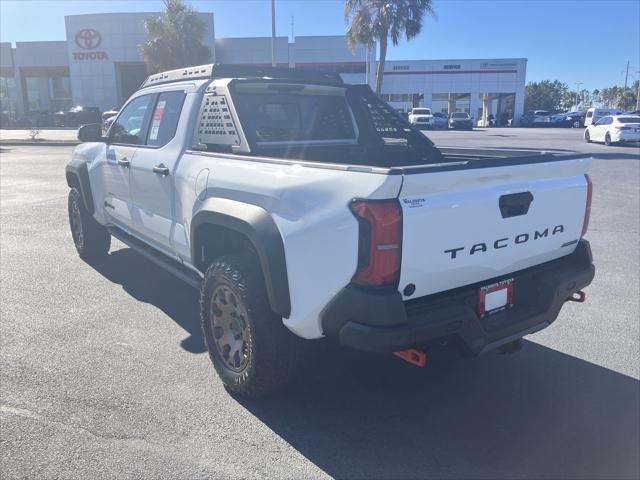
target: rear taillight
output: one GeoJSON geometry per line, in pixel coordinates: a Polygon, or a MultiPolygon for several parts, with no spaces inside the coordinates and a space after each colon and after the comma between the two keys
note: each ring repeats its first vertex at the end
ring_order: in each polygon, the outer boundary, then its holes
{"type": "Polygon", "coordinates": [[[592,200],[592,191],[593,189],[591,180],[588,174],[585,174],[585,178],[587,183],[587,194],[585,210],[583,224],[582,232],[582,236],[584,236],[588,229],[590,217],[592,200]]]}
{"type": "Polygon", "coordinates": [[[354,283],[369,286],[397,285],[399,279],[402,235],[402,216],[400,204],[397,199],[390,200],[356,200],[349,206],[359,222],[359,238],[358,269],[353,278],[354,283]]]}

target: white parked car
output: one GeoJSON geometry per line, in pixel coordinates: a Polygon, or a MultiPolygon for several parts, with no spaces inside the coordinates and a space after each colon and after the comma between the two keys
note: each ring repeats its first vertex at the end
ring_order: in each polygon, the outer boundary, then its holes
{"type": "Polygon", "coordinates": [[[589,108],[586,113],[584,123],[584,127],[594,124],[603,117],[613,115],[618,115],[623,113],[622,111],[617,109],[601,108],[589,108]]]}
{"type": "Polygon", "coordinates": [[[640,142],[640,116],[626,115],[610,115],[600,119],[594,124],[588,126],[585,130],[584,137],[587,142],[604,142],[607,146],[614,143],[635,142],[640,142]]]}
{"type": "Polygon", "coordinates": [[[413,108],[409,116],[409,122],[413,125],[419,128],[432,128],[434,125],[434,118],[430,108],[413,108]]]}

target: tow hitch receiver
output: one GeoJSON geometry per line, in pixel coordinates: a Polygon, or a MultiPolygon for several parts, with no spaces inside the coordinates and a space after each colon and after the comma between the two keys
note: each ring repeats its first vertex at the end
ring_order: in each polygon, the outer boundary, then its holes
{"type": "Polygon", "coordinates": [[[394,355],[404,360],[413,365],[420,367],[424,367],[426,363],[427,357],[425,352],[421,350],[415,349],[408,349],[406,350],[393,352],[394,355]]]}
{"type": "Polygon", "coordinates": [[[576,303],[581,303],[585,302],[586,298],[586,293],[583,291],[579,291],[574,293],[569,297],[568,296],[567,301],[578,302],[576,303]]]}

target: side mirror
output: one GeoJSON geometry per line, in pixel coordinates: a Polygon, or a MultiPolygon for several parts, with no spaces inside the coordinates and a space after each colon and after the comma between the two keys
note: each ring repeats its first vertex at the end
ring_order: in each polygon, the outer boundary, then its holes
{"type": "Polygon", "coordinates": [[[102,134],[102,125],[98,123],[94,123],[81,126],[78,131],[78,139],[82,142],[100,142],[105,140],[102,134]]]}

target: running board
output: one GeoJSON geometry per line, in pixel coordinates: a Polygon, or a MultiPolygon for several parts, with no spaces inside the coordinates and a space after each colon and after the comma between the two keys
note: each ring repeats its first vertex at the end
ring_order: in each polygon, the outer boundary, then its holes
{"type": "Polygon", "coordinates": [[[177,261],[170,258],[166,255],[129,234],[116,227],[112,227],[108,229],[109,233],[135,251],[153,263],[167,271],[194,288],[200,289],[202,277],[197,273],[185,267],[177,261]]]}

